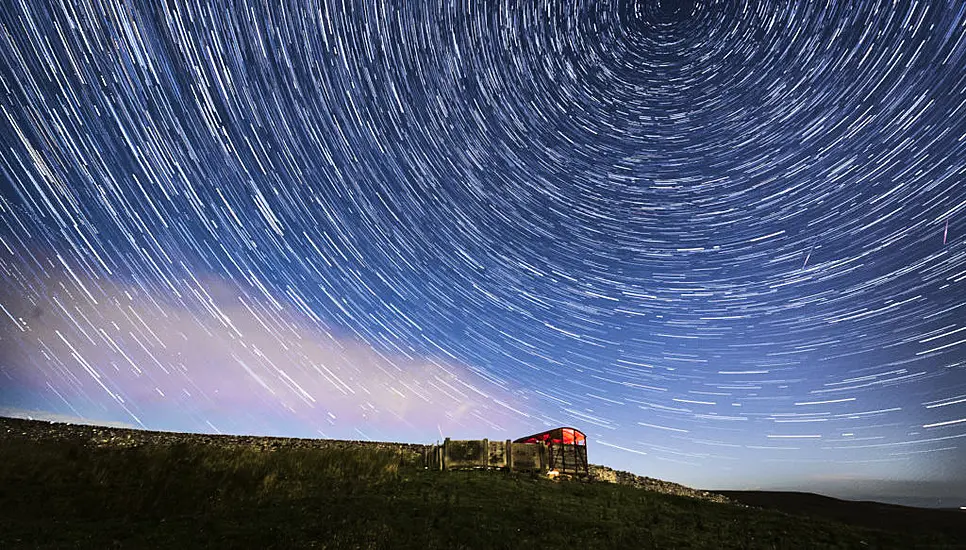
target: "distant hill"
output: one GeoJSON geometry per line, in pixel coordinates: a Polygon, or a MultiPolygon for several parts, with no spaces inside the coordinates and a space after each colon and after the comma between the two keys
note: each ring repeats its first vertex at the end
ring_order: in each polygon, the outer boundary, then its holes
{"type": "Polygon", "coordinates": [[[859,525],[873,528],[900,531],[912,531],[925,530],[943,533],[962,541],[966,547],[966,511],[918,508],[868,501],[848,501],[811,493],[767,491],[716,491],[730,499],[747,505],[776,510],[795,515],[830,519],[853,525],[859,525]]]}
{"type": "MultiPolygon", "coordinates": [[[[430,471],[420,467],[421,445],[153,432],[0,418],[0,548],[416,548],[420,549],[581,548],[966,548],[959,535],[919,516],[897,531],[898,522],[876,528],[830,520],[806,507],[809,497],[775,495],[776,507],[793,502],[812,518],[721,502],[722,497],[661,481],[599,467],[600,475],[616,481],[553,481],[542,476],[496,471],[430,471]]],[[[742,500],[747,494],[728,494],[729,499],[742,500]]],[[[827,501],[816,501],[813,508],[831,506],[827,501]]]]}

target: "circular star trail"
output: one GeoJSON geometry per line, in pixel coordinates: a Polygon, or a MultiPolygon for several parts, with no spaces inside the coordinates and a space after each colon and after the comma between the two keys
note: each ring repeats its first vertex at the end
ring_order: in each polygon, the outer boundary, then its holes
{"type": "Polygon", "coordinates": [[[0,14],[0,324],[0,407],[176,429],[412,439],[526,433],[559,423],[587,430],[599,458],[643,473],[708,485],[751,483],[796,486],[838,479],[966,482],[966,73],[966,11],[954,2],[781,2],[671,1],[392,3],[330,2],[129,3],[21,2],[0,14]]]}

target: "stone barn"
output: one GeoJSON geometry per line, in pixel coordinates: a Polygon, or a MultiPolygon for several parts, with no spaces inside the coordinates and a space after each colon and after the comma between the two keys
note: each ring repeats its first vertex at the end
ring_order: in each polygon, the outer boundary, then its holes
{"type": "Polygon", "coordinates": [[[587,442],[585,434],[575,428],[560,427],[512,441],[468,440],[453,440],[446,438],[443,444],[426,447],[424,453],[425,467],[442,470],[481,468],[488,469],[495,468],[516,471],[545,472],[553,476],[561,475],[578,476],[588,475],[587,442]]]}
{"type": "Polygon", "coordinates": [[[528,436],[515,440],[513,444],[544,444],[547,449],[547,467],[550,472],[556,471],[558,474],[585,475],[589,474],[589,466],[587,456],[587,439],[584,433],[572,427],[561,427],[528,436]]]}

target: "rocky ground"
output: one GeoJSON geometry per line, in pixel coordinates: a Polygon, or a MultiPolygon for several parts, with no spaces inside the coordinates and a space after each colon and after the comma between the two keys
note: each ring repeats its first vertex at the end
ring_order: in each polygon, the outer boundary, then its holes
{"type": "Polygon", "coordinates": [[[714,502],[735,504],[733,501],[721,495],[691,488],[681,485],[653,478],[638,476],[628,472],[615,470],[605,466],[595,465],[590,465],[590,475],[592,480],[631,486],[660,493],[695,498],[714,502]]]}

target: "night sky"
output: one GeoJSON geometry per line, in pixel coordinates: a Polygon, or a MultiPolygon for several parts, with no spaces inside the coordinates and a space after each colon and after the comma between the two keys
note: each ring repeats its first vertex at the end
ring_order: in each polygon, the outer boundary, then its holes
{"type": "Polygon", "coordinates": [[[148,429],[426,442],[452,438],[514,438],[562,424],[588,433],[591,461],[704,488],[789,488],[852,496],[966,497],[966,6],[960,1],[830,1],[620,0],[552,2],[177,2],[9,0],[0,17],[0,414],[124,424],[148,429]]]}

